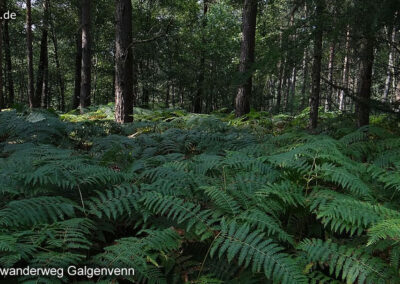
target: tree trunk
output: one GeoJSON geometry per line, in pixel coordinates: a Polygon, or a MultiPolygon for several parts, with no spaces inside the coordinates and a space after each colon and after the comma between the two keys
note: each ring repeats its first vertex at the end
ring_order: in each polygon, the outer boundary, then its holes
{"type": "Polygon", "coordinates": [[[36,100],[34,92],[34,82],[33,59],[33,47],[32,40],[33,42],[32,27],[32,23],[31,4],[31,0],[26,0],[27,13],[26,16],[27,49],[28,63],[28,96],[30,108],[35,108],[39,107],[39,102],[36,100]]]}
{"type": "MultiPolygon", "coordinates": [[[[345,54],[343,67],[343,75],[342,80],[343,84],[343,88],[346,89],[349,87],[349,69],[350,65],[349,61],[350,51],[350,29],[348,26],[347,31],[346,37],[345,54]]],[[[339,99],[339,110],[344,112],[345,108],[345,91],[341,89],[339,99]]]]}
{"type": "MultiPolygon", "coordinates": [[[[393,47],[390,47],[390,49],[388,61],[387,75],[385,83],[384,96],[384,101],[387,102],[389,101],[390,86],[392,81],[392,77],[395,71],[394,68],[394,53],[395,51],[393,47]]],[[[396,26],[394,26],[391,35],[391,43],[394,44],[395,44],[396,36],[396,26]]]]}
{"type": "Polygon", "coordinates": [[[165,107],[168,108],[169,108],[170,92],[170,86],[168,81],[167,83],[167,87],[165,101],[165,107]]]}
{"type": "Polygon", "coordinates": [[[282,57],[279,64],[279,75],[277,91],[276,106],[275,105],[276,111],[275,109],[276,113],[279,113],[281,108],[282,91],[283,79],[284,63],[282,59],[282,57]]]}
{"type": "Polygon", "coordinates": [[[90,96],[91,90],[91,33],[90,29],[91,23],[91,0],[82,0],[82,51],[81,76],[80,99],[80,104],[79,106],[82,113],[83,109],[90,106],[91,100],[90,96]]]}
{"type": "Polygon", "coordinates": [[[255,38],[256,26],[257,8],[258,0],[244,0],[243,18],[242,29],[243,39],[241,45],[240,66],[239,70],[242,76],[246,78],[245,83],[240,86],[238,90],[235,103],[236,105],[236,109],[235,111],[236,117],[239,117],[250,112],[250,102],[252,87],[252,80],[251,67],[254,62],[255,38]]]}
{"type": "Polygon", "coordinates": [[[318,120],[318,113],[320,94],[321,65],[322,57],[323,32],[322,21],[320,18],[324,11],[324,0],[317,0],[316,13],[317,18],[316,27],[314,33],[314,48],[313,53],[314,61],[313,59],[312,80],[312,90],[310,100],[310,128],[314,130],[317,126],[318,120]]]}
{"type": "Polygon", "coordinates": [[[204,50],[206,42],[205,35],[205,29],[207,25],[207,20],[208,4],[208,0],[203,0],[203,13],[202,26],[203,30],[202,39],[201,53],[200,66],[200,70],[199,70],[197,91],[194,98],[193,107],[193,112],[196,113],[201,113],[202,111],[202,106],[203,102],[202,102],[204,94],[205,64],[205,52],[204,50]]]}
{"type": "Polygon", "coordinates": [[[131,0],[116,0],[116,39],[115,62],[115,118],[117,123],[125,123],[133,121],[133,64],[132,41],[132,5],[131,0]]]}
{"type": "Polygon", "coordinates": [[[42,29],[41,47],[40,52],[39,65],[38,69],[37,76],[36,90],[35,99],[41,102],[41,107],[46,108],[47,106],[47,94],[46,92],[48,89],[46,85],[47,81],[45,77],[47,76],[46,73],[48,73],[48,46],[47,42],[48,38],[48,0],[45,0],[43,4],[44,6],[43,24],[42,29]]]}
{"type": "Polygon", "coordinates": [[[329,87],[326,98],[325,103],[325,112],[331,111],[332,110],[332,106],[333,86],[333,80],[334,68],[335,48],[335,43],[332,43],[330,47],[329,59],[328,70],[329,74],[328,75],[329,87]]]}
{"type": "Polygon", "coordinates": [[[291,90],[290,105],[290,111],[292,115],[294,111],[294,106],[296,93],[297,75],[297,68],[296,65],[293,69],[292,78],[291,90]]]}
{"type": "MultiPolygon", "coordinates": [[[[93,63],[94,67],[93,76],[92,98],[93,104],[96,104],[97,87],[98,77],[98,60],[97,53],[94,57],[93,63]]],[[[114,92],[115,94],[115,89],[114,92]]]]}
{"type": "Polygon", "coordinates": [[[65,110],[65,87],[59,57],[58,48],[58,44],[56,34],[53,23],[51,21],[52,25],[52,39],[54,47],[54,53],[56,66],[57,72],[57,79],[59,84],[60,92],[60,98],[61,100],[59,108],[63,113],[65,110]]]}
{"type": "Polygon", "coordinates": [[[12,71],[11,50],[10,46],[9,29],[8,23],[7,19],[4,23],[4,39],[5,53],[5,57],[7,68],[8,88],[8,106],[12,107],[14,103],[15,92],[14,89],[14,83],[12,71]]]}
{"type": "Polygon", "coordinates": [[[361,53],[360,64],[361,62],[360,71],[360,78],[359,76],[360,85],[358,95],[357,107],[358,117],[358,128],[369,124],[370,107],[370,103],[372,80],[372,75],[374,56],[374,38],[369,34],[362,42],[361,49],[361,53]]]}
{"type": "Polygon", "coordinates": [[[79,107],[80,101],[81,76],[82,64],[82,27],[81,29],[82,23],[82,8],[79,4],[78,7],[78,11],[79,27],[78,31],[76,35],[76,44],[75,65],[75,77],[74,94],[72,103],[72,107],[73,109],[77,109],[79,107]]]}
{"type": "Polygon", "coordinates": [[[400,80],[398,80],[396,88],[395,97],[395,101],[397,105],[397,111],[400,111],[400,80]]]}
{"type": "Polygon", "coordinates": [[[307,96],[306,94],[308,81],[308,53],[306,48],[304,51],[304,53],[302,67],[303,73],[303,77],[302,92],[301,105],[301,109],[302,109],[306,106],[307,96]]]}
{"type": "Polygon", "coordinates": [[[172,98],[171,96],[172,103],[172,107],[175,108],[175,86],[173,82],[172,87],[172,98]]]}
{"type": "Polygon", "coordinates": [[[135,59],[135,54],[133,49],[133,106],[139,105],[138,104],[138,97],[139,91],[138,86],[139,88],[138,81],[138,65],[136,60],[135,59]]]}

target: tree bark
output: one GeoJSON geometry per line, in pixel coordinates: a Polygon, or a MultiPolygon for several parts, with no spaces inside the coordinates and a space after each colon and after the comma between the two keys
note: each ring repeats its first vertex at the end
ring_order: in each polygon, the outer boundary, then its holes
{"type": "Polygon", "coordinates": [[[279,76],[278,81],[277,94],[275,110],[276,113],[279,113],[281,108],[282,92],[283,79],[283,75],[284,67],[285,63],[284,63],[282,58],[281,58],[278,69],[279,69],[279,76]]]}
{"type": "MultiPolygon", "coordinates": [[[[350,29],[348,26],[346,35],[345,54],[343,66],[343,75],[342,80],[343,86],[344,88],[348,88],[349,84],[349,70],[350,64],[349,60],[350,52],[350,29]]],[[[345,94],[344,90],[340,90],[339,101],[339,110],[344,112],[345,108],[345,94]]]]}
{"type": "Polygon", "coordinates": [[[8,92],[8,96],[7,105],[11,108],[14,103],[15,96],[14,83],[12,71],[11,50],[10,44],[9,29],[8,21],[4,21],[4,40],[5,58],[7,67],[7,71],[8,87],[7,85],[8,92]]]}
{"type": "Polygon", "coordinates": [[[32,21],[31,4],[31,0],[26,0],[27,11],[26,18],[27,47],[28,67],[28,96],[30,108],[35,108],[39,107],[39,102],[36,100],[34,90],[34,82],[33,59],[33,47],[32,40],[33,42],[32,27],[32,21]]]}
{"type": "Polygon", "coordinates": [[[54,53],[56,66],[57,72],[57,79],[59,84],[60,92],[60,98],[61,100],[59,108],[63,113],[65,110],[65,86],[62,73],[60,61],[59,59],[58,44],[53,22],[51,20],[52,30],[52,39],[54,47],[54,53]]]}
{"type": "Polygon", "coordinates": [[[369,124],[370,107],[370,103],[372,80],[372,76],[374,57],[374,38],[372,35],[368,35],[362,41],[361,47],[360,74],[359,80],[360,84],[358,95],[358,102],[356,102],[357,107],[358,119],[358,128],[369,124]]]}
{"type": "Polygon", "coordinates": [[[308,52],[306,48],[304,51],[304,53],[302,66],[303,76],[302,88],[301,109],[303,109],[306,105],[307,98],[306,94],[308,81],[308,52]]]}
{"type": "MultiPolygon", "coordinates": [[[[395,71],[394,68],[394,48],[390,47],[389,57],[388,60],[387,75],[385,83],[384,94],[384,101],[387,102],[389,101],[390,86],[392,81],[392,77],[395,71]]],[[[390,36],[391,40],[391,41],[394,45],[396,38],[396,26],[394,26],[390,36]]]]}
{"type": "Polygon", "coordinates": [[[320,94],[321,68],[322,54],[323,34],[323,30],[322,21],[320,18],[324,11],[324,0],[317,0],[316,15],[318,18],[316,22],[316,27],[314,33],[314,48],[313,53],[314,61],[313,59],[312,80],[312,90],[310,100],[310,128],[314,130],[317,126],[318,120],[318,113],[320,94]]]}
{"type": "Polygon", "coordinates": [[[167,83],[167,87],[165,101],[165,107],[168,108],[169,108],[170,92],[170,85],[168,81],[167,83]]]}
{"type": "Polygon", "coordinates": [[[245,83],[240,86],[238,90],[235,103],[236,105],[236,109],[235,111],[236,117],[239,117],[250,112],[250,102],[252,87],[252,80],[251,67],[254,62],[255,38],[256,26],[257,8],[258,0],[245,0],[244,4],[242,29],[243,39],[241,45],[240,66],[239,70],[242,76],[246,78],[245,83]]]}
{"type": "Polygon", "coordinates": [[[125,123],[133,121],[133,64],[132,41],[132,5],[131,0],[116,0],[116,40],[115,63],[115,118],[117,123],[125,123]]]}
{"type": "Polygon", "coordinates": [[[291,114],[293,114],[294,108],[295,96],[296,92],[297,76],[297,68],[298,67],[294,66],[292,72],[291,84],[290,99],[290,110],[291,114]]]}
{"type": "Polygon", "coordinates": [[[78,5],[78,16],[79,28],[76,35],[76,44],[75,65],[75,69],[74,90],[74,94],[72,103],[72,107],[73,109],[77,109],[79,107],[80,101],[81,76],[82,64],[82,9],[81,5],[78,5]]]}
{"type": "Polygon", "coordinates": [[[46,80],[46,76],[48,76],[48,46],[47,42],[48,38],[48,0],[45,0],[43,4],[44,5],[42,33],[41,44],[39,64],[37,75],[37,79],[35,99],[41,102],[41,107],[46,108],[47,106],[47,94],[46,92],[48,89],[46,85],[48,80],[46,80]]]}
{"type": "Polygon", "coordinates": [[[83,109],[90,106],[91,100],[90,96],[91,90],[91,0],[82,0],[82,53],[81,76],[80,99],[80,111],[83,112],[83,109]]]}
{"type": "Polygon", "coordinates": [[[205,64],[205,54],[204,50],[206,42],[206,39],[204,33],[205,33],[205,29],[207,25],[207,20],[208,4],[208,0],[203,0],[203,13],[202,26],[203,30],[202,39],[201,53],[200,66],[200,70],[199,70],[197,91],[194,98],[193,107],[193,112],[196,113],[201,113],[202,111],[203,98],[204,94],[205,64]]]}
{"type": "Polygon", "coordinates": [[[330,83],[325,102],[325,112],[331,111],[332,110],[332,106],[333,86],[333,79],[334,69],[335,49],[335,43],[333,42],[330,47],[329,58],[328,70],[329,74],[328,75],[328,79],[329,83],[330,83]]]}

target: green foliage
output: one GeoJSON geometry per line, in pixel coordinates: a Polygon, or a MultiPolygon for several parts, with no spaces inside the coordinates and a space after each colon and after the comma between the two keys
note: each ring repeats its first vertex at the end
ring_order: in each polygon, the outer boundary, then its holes
{"type": "Polygon", "coordinates": [[[321,263],[322,267],[325,263],[328,265],[330,274],[340,278],[348,283],[355,283],[356,281],[359,283],[386,283],[387,279],[390,279],[391,271],[386,268],[384,263],[381,259],[373,257],[367,254],[363,250],[343,245],[339,245],[330,241],[324,242],[322,240],[314,239],[306,239],[299,245],[299,249],[306,252],[309,261],[321,263]]]}
{"type": "MultiPolygon", "coordinates": [[[[400,204],[398,171],[400,166],[397,160],[385,155],[386,150],[393,154],[400,152],[397,136],[377,126],[352,133],[340,128],[327,135],[312,135],[289,127],[280,135],[265,134],[273,129],[260,133],[257,124],[269,115],[252,112],[250,120],[256,123],[229,125],[222,113],[215,116],[195,115],[171,111],[152,113],[138,110],[133,124],[118,126],[103,119],[89,122],[77,115],[76,120],[69,117],[62,122],[53,113],[18,114],[12,111],[0,112],[0,122],[5,118],[22,126],[10,128],[8,124],[0,123],[1,143],[0,168],[0,267],[36,266],[41,267],[58,266],[133,267],[136,271],[135,277],[109,277],[89,281],[123,281],[145,283],[348,283],[396,283],[400,281],[398,271],[400,260],[399,232],[400,204]],[[59,136],[36,123],[45,121],[61,131],[59,136]],[[25,132],[24,123],[31,127],[29,136],[25,132]]],[[[51,276],[39,279],[21,278],[17,280],[55,283],[51,276]]],[[[82,279],[67,277],[60,282],[74,282],[82,279]]]]}
{"type": "Polygon", "coordinates": [[[279,246],[269,239],[264,239],[264,234],[259,231],[250,231],[250,227],[246,225],[238,226],[235,222],[228,224],[222,221],[221,231],[214,241],[210,252],[211,256],[218,252],[219,258],[225,253],[229,263],[237,256],[238,265],[248,267],[251,263],[251,268],[253,272],[258,272],[263,271],[267,277],[278,283],[307,283],[306,278],[293,260],[286,254],[282,252],[283,248],[279,246]]]}

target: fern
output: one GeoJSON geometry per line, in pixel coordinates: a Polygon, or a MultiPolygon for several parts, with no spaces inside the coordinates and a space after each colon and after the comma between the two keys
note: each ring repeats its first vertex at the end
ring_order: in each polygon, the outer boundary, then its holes
{"type": "Polygon", "coordinates": [[[362,250],[334,243],[329,241],[325,242],[317,239],[313,239],[309,240],[305,240],[299,245],[299,249],[305,251],[309,260],[313,262],[317,262],[323,265],[326,263],[329,268],[329,273],[344,280],[348,283],[355,283],[356,281],[359,283],[385,283],[385,279],[390,278],[390,271],[387,271],[385,264],[379,259],[366,254],[362,250]]]}
{"type": "MultiPolygon", "coordinates": [[[[306,112],[294,117],[286,115],[272,118],[268,115],[253,113],[245,120],[230,120],[228,115],[196,115],[175,111],[155,111],[136,109],[135,122],[120,126],[106,119],[113,118],[111,105],[91,109],[83,116],[71,114],[62,115],[62,122],[57,115],[45,111],[20,114],[13,111],[0,112],[0,267],[48,266],[134,267],[137,273],[134,277],[117,278],[112,276],[88,281],[154,283],[398,283],[400,256],[399,235],[400,205],[399,152],[400,145],[396,129],[387,130],[374,126],[355,131],[343,122],[334,121],[337,115],[333,113],[323,115],[322,127],[326,135],[312,135],[298,128],[306,122],[306,112]],[[282,130],[276,123],[286,125],[282,130]]],[[[54,283],[59,279],[19,277],[16,281],[54,283]]],[[[66,277],[59,283],[84,281],[78,277],[66,277]]]]}
{"type": "Polygon", "coordinates": [[[348,171],[344,168],[335,167],[334,165],[330,164],[323,164],[320,169],[323,179],[330,181],[342,186],[343,188],[348,190],[355,195],[365,198],[370,196],[371,192],[370,188],[358,177],[354,175],[348,171]]]}
{"type": "Polygon", "coordinates": [[[35,197],[37,198],[26,199],[15,201],[11,201],[4,209],[0,210],[0,224],[3,226],[28,226],[45,223],[49,223],[64,219],[67,217],[71,217],[75,216],[75,211],[79,208],[71,201],[62,197],[35,197]]]}
{"type": "Polygon", "coordinates": [[[369,237],[368,244],[369,245],[375,244],[377,241],[386,239],[393,240],[397,243],[398,242],[400,241],[400,219],[388,219],[390,220],[385,220],[381,221],[370,228],[368,232],[369,237]]]}
{"type": "Polygon", "coordinates": [[[108,218],[111,218],[115,220],[120,216],[124,214],[131,215],[133,211],[138,210],[138,206],[137,204],[140,197],[137,187],[125,186],[117,186],[114,190],[110,190],[103,192],[97,191],[97,196],[90,198],[91,199],[85,203],[88,209],[88,213],[96,216],[101,219],[104,215],[108,218]]]}
{"type": "Polygon", "coordinates": [[[212,201],[216,206],[216,208],[220,210],[224,213],[232,215],[236,215],[238,214],[240,209],[238,203],[228,194],[222,190],[215,187],[204,187],[204,192],[209,196],[212,201]]]}
{"type": "Polygon", "coordinates": [[[253,272],[258,272],[263,271],[267,277],[272,279],[278,283],[307,283],[306,277],[302,275],[296,263],[286,254],[282,252],[283,248],[279,246],[269,239],[264,239],[264,234],[257,231],[250,232],[250,228],[246,225],[240,226],[234,222],[229,224],[222,222],[221,231],[215,240],[210,251],[211,256],[218,252],[220,259],[225,253],[229,263],[236,257],[239,265],[246,267],[250,265],[253,272]]]}
{"type": "Polygon", "coordinates": [[[169,196],[164,196],[158,193],[150,192],[144,194],[141,201],[143,202],[145,208],[158,215],[164,215],[168,218],[175,221],[179,224],[186,222],[185,227],[187,231],[191,230],[194,226],[195,233],[203,239],[209,238],[213,232],[212,227],[218,220],[219,214],[216,214],[209,210],[202,210],[200,206],[190,202],[185,201],[181,199],[169,196]]]}

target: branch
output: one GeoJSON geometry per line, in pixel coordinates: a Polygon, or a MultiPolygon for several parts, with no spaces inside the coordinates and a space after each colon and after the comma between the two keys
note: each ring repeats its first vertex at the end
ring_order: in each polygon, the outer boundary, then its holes
{"type": "Polygon", "coordinates": [[[162,37],[167,36],[169,29],[172,24],[172,19],[168,24],[165,31],[163,33],[161,29],[155,36],[154,36],[150,38],[142,40],[133,39],[135,40],[133,40],[131,45],[146,43],[154,41],[162,37]]]}

